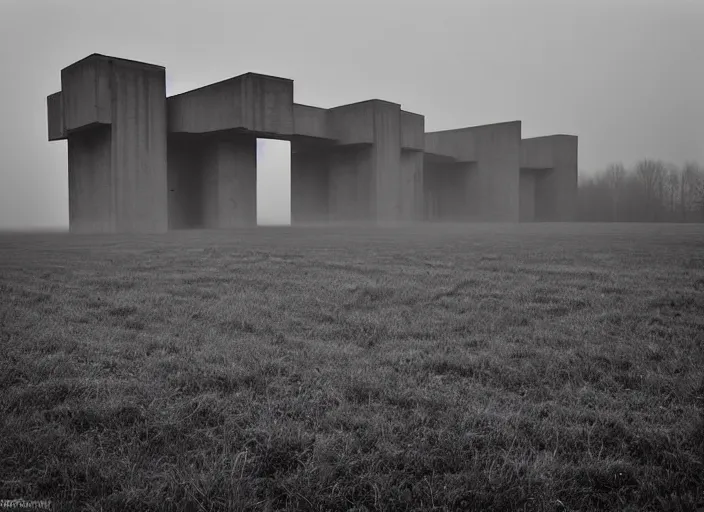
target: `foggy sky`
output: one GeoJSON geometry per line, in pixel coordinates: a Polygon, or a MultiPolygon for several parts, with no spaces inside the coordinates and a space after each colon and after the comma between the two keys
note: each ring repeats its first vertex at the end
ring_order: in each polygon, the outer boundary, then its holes
{"type": "MultiPolygon", "coordinates": [[[[169,95],[251,71],[294,79],[294,101],[326,108],[376,97],[402,104],[403,109],[425,114],[427,131],[515,120],[523,121],[523,137],[562,133],[579,135],[579,172],[590,172],[615,161],[630,165],[642,157],[659,158],[678,164],[690,159],[704,163],[704,3],[700,0],[581,0],[422,0],[262,0],[242,2],[227,0],[0,0],[0,227],[68,226],[67,142],[47,142],[46,96],[61,89],[60,69],[94,52],[166,66],[169,95]]],[[[289,217],[288,144],[266,140],[259,147],[259,221],[287,221],[289,217]]]]}

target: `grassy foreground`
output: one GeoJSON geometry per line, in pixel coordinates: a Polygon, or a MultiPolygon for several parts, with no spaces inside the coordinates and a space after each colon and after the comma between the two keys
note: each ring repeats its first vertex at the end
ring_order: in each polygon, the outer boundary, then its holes
{"type": "Polygon", "coordinates": [[[271,228],[232,232],[184,232],[152,237],[41,235],[0,235],[0,499],[47,499],[66,509],[107,510],[693,510],[704,501],[704,226],[683,225],[477,225],[391,231],[271,228]]]}

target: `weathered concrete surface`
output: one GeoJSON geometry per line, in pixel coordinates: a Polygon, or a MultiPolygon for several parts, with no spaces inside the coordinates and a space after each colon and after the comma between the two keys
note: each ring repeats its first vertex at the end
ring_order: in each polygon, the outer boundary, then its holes
{"type": "Polygon", "coordinates": [[[226,130],[245,130],[261,137],[274,138],[289,138],[294,132],[293,80],[251,73],[242,75],[168,98],[168,130],[174,133],[205,133],[226,130]]]}
{"type": "Polygon", "coordinates": [[[332,140],[329,133],[328,122],[328,110],[321,108],[298,104],[293,104],[294,124],[294,135],[319,138],[332,140]]]}
{"type": "Polygon", "coordinates": [[[429,132],[425,133],[424,149],[425,153],[430,155],[449,158],[454,161],[465,162],[476,161],[475,140],[472,134],[472,128],[457,129],[429,132]]]}
{"type": "Polygon", "coordinates": [[[519,218],[519,179],[521,138],[521,125],[520,121],[502,123],[437,132],[426,133],[426,165],[430,165],[425,174],[437,173],[438,177],[430,181],[426,189],[433,198],[434,203],[448,203],[439,209],[435,208],[443,218],[448,216],[486,221],[518,222],[519,218]],[[440,163],[434,169],[431,163],[434,160],[440,162],[449,160],[458,163],[473,162],[472,173],[465,167],[461,184],[456,183],[456,178],[449,178],[453,174],[440,163]],[[458,204],[460,197],[464,197],[465,207],[458,204]],[[442,175],[447,175],[448,183],[443,185],[442,175]],[[461,187],[459,192],[450,187],[461,187]]]}
{"type": "Polygon", "coordinates": [[[405,150],[410,150],[423,152],[425,149],[425,117],[422,115],[401,110],[401,147],[405,150]]]}
{"type": "Polygon", "coordinates": [[[116,219],[115,198],[112,184],[114,178],[111,165],[111,127],[106,125],[73,134],[68,139],[68,182],[69,204],[69,229],[71,233],[115,233],[116,219]]]}
{"type": "Polygon", "coordinates": [[[554,135],[538,138],[550,144],[553,164],[551,169],[536,171],[535,186],[535,217],[536,221],[572,222],[576,219],[578,160],[578,137],[568,135],[554,135]]]}
{"type": "Polygon", "coordinates": [[[48,97],[50,125],[49,139],[68,138],[69,190],[70,230],[76,232],[165,232],[168,228],[167,193],[165,71],[163,67],[94,54],[62,70],[62,92],[48,97]]]}
{"type": "Polygon", "coordinates": [[[217,135],[210,136],[204,143],[202,166],[203,222],[205,228],[220,229],[228,229],[238,227],[257,226],[257,202],[256,137],[249,135],[217,135]]]}
{"type": "Polygon", "coordinates": [[[475,163],[439,161],[427,156],[424,171],[424,185],[426,206],[425,210],[427,220],[445,222],[459,222],[472,220],[477,206],[475,195],[477,191],[473,185],[476,179],[476,167],[475,163]]]}
{"type": "Polygon", "coordinates": [[[203,202],[202,164],[204,145],[200,136],[177,134],[168,134],[168,206],[169,230],[204,228],[203,214],[203,202]]]}
{"type": "Polygon", "coordinates": [[[531,169],[521,169],[520,174],[520,222],[531,222],[535,220],[535,172],[531,169]]]}
{"type": "Polygon", "coordinates": [[[63,140],[67,138],[65,127],[63,112],[63,105],[62,92],[60,91],[47,97],[47,104],[48,138],[49,141],[63,140]]]}
{"type": "Polygon", "coordinates": [[[88,127],[95,124],[111,124],[112,117],[111,83],[114,77],[113,63],[122,59],[117,59],[97,54],[93,54],[63,69],[61,73],[63,112],[65,129],[69,133],[75,130],[88,127]]]}
{"type": "Polygon", "coordinates": [[[329,222],[329,155],[325,148],[312,149],[314,150],[291,152],[291,224],[320,223],[329,222]]]}
{"type": "Polygon", "coordinates": [[[424,218],[424,188],[423,184],[424,174],[424,157],[423,152],[407,150],[402,150],[400,156],[401,170],[400,191],[399,189],[401,203],[400,220],[403,222],[421,222],[424,218]]]}
{"type": "Polygon", "coordinates": [[[127,61],[114,60],[112,64],[112,74],[110,82],[110,90],[112,98],[112,152],[111,159],[116,207],[116,231],[121,232],[165,232],[168,228],[166,103],[165,90],[165,68],[127,61]]]}
{"type": "Polygon", "coordinates": [[[425,117],[401,109],[401,105],[377,99],[326,109],[293,103],[293,81],[252,72],[165,99],[165,71],[163,67],[95,54],[62,69],[62,90],[47,97],[48,140],[69,139],[70,192],[72,229],[80,231],[151,232],[194,227],[226,228],[256,224],[256,136],[291,141],[292,222],[355,222],[391,224],[427,219],[488,221],[573,220],[577,186],[577,138],[563,135],[520,140],[520,121],[425,133],[425,117]],[[83,195],[102,198],[99,205],[83,195]]]}

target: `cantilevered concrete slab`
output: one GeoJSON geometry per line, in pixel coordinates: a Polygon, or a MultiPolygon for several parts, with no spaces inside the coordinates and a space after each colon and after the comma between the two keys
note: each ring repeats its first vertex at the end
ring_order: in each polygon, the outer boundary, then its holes
{"type": "Polygon", "coordinates": [[[49,140],[68,139],[69,204],[70,231],[78,233],[162,232],[167,230],[166,147],[166,119],[165,68],[149,64],[94,54],[63,69],[61,73],[62,91],[48,97],[49,140]]]}

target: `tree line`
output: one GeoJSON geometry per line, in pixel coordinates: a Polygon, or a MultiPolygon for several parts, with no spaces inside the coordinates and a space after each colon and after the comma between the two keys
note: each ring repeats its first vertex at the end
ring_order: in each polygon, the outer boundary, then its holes
{"type": "Polygon", "coordinates": [[[610,165],[605,169],[589,176],[580,176],[579,185],[579,205],[578,216],[579,220],[591,222],[704,222],[704,167],[695,162],[689,162],[680,167],[658,160],[645,159],[628,168],[619,163],[610,165]]]}

